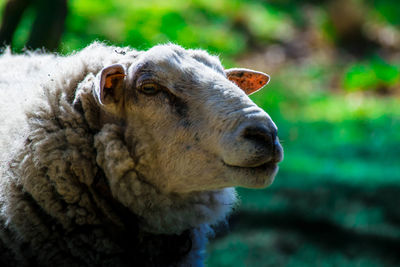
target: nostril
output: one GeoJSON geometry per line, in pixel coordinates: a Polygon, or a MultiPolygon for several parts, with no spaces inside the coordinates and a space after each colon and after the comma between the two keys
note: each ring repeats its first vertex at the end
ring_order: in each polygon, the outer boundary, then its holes
{"type": "Polygon", "coordinates": [[[224,136],[221,143],[222,147],[221,154],[224,163],[231,166],[247,167],[271,166],[282,160],[282,149],[279,143],[276,127],[271,124],[263,122],[256,122],[252,121],[242,125],[234,132],[224,136]]]}
{"type": "Polygon", "coordinates": [[[248,126],[243,130],[242,134],[243,138],[247,139],[260,144],[271,146],[273,146],[275,142],[277,134],[277,132],[274,128],[274,130],[270,130],[263,126],[248,126]]]}

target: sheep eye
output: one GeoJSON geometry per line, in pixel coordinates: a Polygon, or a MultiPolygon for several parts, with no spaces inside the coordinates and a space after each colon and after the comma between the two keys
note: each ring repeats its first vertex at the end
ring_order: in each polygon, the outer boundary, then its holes
{"type": "Polygon", "coordinates": [[[160,85],[159,85],[155,83],[146,83],[142,85],[141,85],[139,89],[144,93],[149,95],[157,93],[160,89],[160,85]]]}

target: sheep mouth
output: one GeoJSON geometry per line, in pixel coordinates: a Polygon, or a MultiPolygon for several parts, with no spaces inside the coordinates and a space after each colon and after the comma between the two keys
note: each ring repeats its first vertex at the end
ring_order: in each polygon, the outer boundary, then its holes
{"type": "Polygon", "coordinates": [[[265,188],[272,184],[279,169],[278,162],[271,161],[271,162],[264,163],[256,166],[240,166],[230,165],[224,162],[223,163],[227,170],[231,182],[233,186],[238,186],[248,188],[265,188]]]}
{"type": "Polygon", "coordinates": [[[267,172],[267,175],[272,175],[276,172],[279,167],[278,166],[278,162],[273,162],[275,161],[264,163],[259,165],[253,166],[239,166],[227,164],[226,162],[222,161],[223,165],[231,169],[241,172],[246,172],[250,173],[255,172],[253,173],[267,172]]]}

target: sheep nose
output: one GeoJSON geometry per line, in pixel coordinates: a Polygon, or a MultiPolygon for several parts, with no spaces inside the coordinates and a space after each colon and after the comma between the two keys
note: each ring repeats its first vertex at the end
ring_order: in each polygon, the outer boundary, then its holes
{"type": "Polygon", "coordinates": [[[257,167],[268,163],[275,164],[279,162],[283,159],[283,149],[279,142],[277,135],[277,129],[271,120],[266,120],[262,120],[243,123],[231,134],[226,135],[222,140],[222,158],[223,162],[230,166],[247,167],[257,167]]]}
{"type": "Polygon", "coordinates": [[[259,147],[266,151],[273,151],[276,142],[277,136],[277,129],[275,128],[271,129],[267,129],[264,125],[250,125],[243,129],[241,135],[244,139],[255,144],[255,146],[259,147]]]}
{"type": "Polygon", "coordinates": [[[265,163],[276,163],[282,160],[282,148],[279,142],[277,135],[277,129],[274,125],[262,123],[252,123],[247,125],[240,130],[238,134],[237,139],[242,144],[242,148],[245,148],[243,156],[246,155],[242,162],[242,164],[250,166],[258,166],[265,163]]]}

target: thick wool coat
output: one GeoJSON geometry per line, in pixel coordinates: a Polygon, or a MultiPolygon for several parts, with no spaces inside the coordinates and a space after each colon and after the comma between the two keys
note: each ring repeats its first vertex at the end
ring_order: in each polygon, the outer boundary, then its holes
{"type": "Polygon", "coordinates": [[[103,120],[98,104],[93,96],[93,82],[101,69],[108,65],[118,63],[128,67],[140,52],[127,48],[121,48],[95,43],[81,51],[65,57],[54,55],[31,53],[23,55],[13,55],[7,51],[0,57],[0,266],[195,266],[202,265],[206,237],[210,230],[208,225],[224,219],[235,201],[235,193],[232,188],[182,195],[161,193],[158,188],[146,182],[135,169],[138,160],[126,146],[120,123],[103,120]],[[124,196],[129,196],[129,208],[124,201],[124,196]]]}

